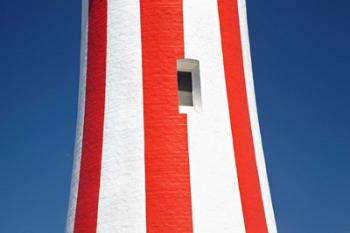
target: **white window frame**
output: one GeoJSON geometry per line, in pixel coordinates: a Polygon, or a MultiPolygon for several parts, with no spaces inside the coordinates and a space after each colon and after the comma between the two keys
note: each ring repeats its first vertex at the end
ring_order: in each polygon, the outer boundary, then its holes
{"type": "Polygon", "coordinates": [[[180,105],[179,103],[179,112],[183,114],[188,114],[195,111],[196,112],[200,112],[202,107],[201,98],[200,78],[199,61],[194,59],[178,59],[177,62],[177,71],[180,72],[190,72],[192,77],[192,90],[193,106],[188,106],[180,105]]]}

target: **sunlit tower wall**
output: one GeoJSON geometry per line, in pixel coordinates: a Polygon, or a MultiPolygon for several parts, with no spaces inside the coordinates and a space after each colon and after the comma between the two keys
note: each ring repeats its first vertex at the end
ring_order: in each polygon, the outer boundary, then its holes
{"type": "Polygon", "coordinates": [[[245,0],[82,0],[81,74],[77,131],[69,210],[65,233],[277,233],[270,194],[258,121],[251,64],[245,0]]]}

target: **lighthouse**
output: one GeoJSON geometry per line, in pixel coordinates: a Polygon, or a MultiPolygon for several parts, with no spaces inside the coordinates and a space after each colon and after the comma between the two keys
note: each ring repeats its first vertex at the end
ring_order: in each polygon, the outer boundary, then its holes
{"type": "Polygon", "coordinates": [[[82,0],[82,13],[81,67],[78,115],[74,162],[66,233],[277,233],[264,158],[256,107],[249,43],[245,0],[82,0]]]}

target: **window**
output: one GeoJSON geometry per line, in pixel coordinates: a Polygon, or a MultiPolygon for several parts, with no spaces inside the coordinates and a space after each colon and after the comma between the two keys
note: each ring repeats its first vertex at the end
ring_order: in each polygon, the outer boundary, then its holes
{"type": "Polygon", "coordinates": [[[192,73],[190,72],[178,71],[177,74],[178,86],[179,104],[185,106],[193,106],[193,97],[192,90],[193,92],[192,85],[192,73]]]}
{"type": "Polygon", "coordinates": [[[179,105],[179,109],[180,113],[188,113],[194,111],[199,111],[201,108],[201,99],[200,82],[199,61],[192,59],[178,59],[177,62],[177,73],[178,89],[179,105]]]}

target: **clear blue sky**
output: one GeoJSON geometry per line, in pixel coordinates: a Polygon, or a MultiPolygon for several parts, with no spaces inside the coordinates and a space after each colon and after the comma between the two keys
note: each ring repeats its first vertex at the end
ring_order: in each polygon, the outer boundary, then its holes
{"type": "MultiPolygon", "coordinates": [[[[258,107],[266,158],[279,233],[350,233],[350,34],[350,0],[272,0],[268,1],[248,0],[248,9],[253,63],[258,107]]],[[[77,105],[79,70],[80,22],[80,0],[38,0],[34,1],[16,0],[0,0],[0,207],[0,233],[63,233],[65,225],[72,165],[77,105]]]]}

